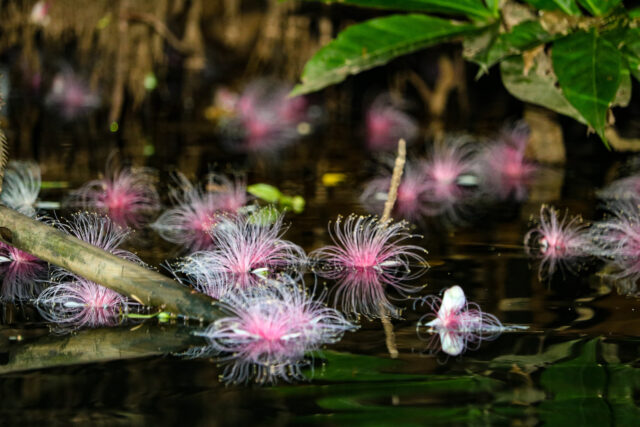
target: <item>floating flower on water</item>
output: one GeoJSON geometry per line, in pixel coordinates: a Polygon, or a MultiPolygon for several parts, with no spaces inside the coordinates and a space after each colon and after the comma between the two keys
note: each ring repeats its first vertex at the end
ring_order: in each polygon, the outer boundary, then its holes
{"type": "Polygon", "coordinates": [[[291,87],[266,80],[258,80],[248,85],[242,94],[236,97],[231,96],[227,91],[220,92],[217,97],[220,106],[231,118],[221,121],[223,133],[229,138],[234,147],[246,152],[266,152],[280,149],[296,141],[300,135],[300,125],[305,123],[310,126],[309,102],[303,97],[289,97],[291,87]]]}
{"type": "Polygon", "coordinates": [[[45,278],[47,273],[47,264],[38,258],[16,248],[0,242],[0,274],[2,277],[2,288],[0,293],[2,301],[19,301],[29,299],[34,297],[42,290],[41,280],[45,278]]]}
{"type": "Polygon", "coordinates": [[[567,212],[561,217],[558,211],[552,207],[542,205],[540,212],[539,224],[525,235],[524,240],[525,249],[528,255],[541,259],[539,270],[539,279],[550,278],[558,268],[570,270],[581,258],[589,255],[591,244],[591,239],[588,233],[587,225],[582,222],[582,218],[578,216],[570,217],[567,212]]]}
{"type": "Polygon", "coordinates": [[[122,313],[128,312],[131,307],[139,305],[129,301],[123,296],[112,290],[80,277],[50,286],[40,293],[35,302],[40,314],[48,321],[63,327],[75,328],[84,327],[114,326],[120,322],[122,313]]]}
{"type": "Polygon", "coordinates": [[[527,125],[521,124],[510,130],[505,130],[498,141],[488,146],[480,155],[480,173],[483,179],[483,184],[486,192],[500,199],[506,199],[512,197],[516,200],[520,201],[525,199],[527,195],[527,187],[537,169],[536,165],[526,159],[525,153],[529,132],[527,125]]]}
{"type": "Polygon", "coordinates": [[[205,188],[199,188],[192,185],[184,175],[176,174],[177,185],[171,190],[170,194],[175,206],[162,214],[151,226],[155,230],[166,240],[178,244],[192,251],[206,249],[213,246],[213,241],[210,232],[218,217],[222,213],[236,214],[249,201],[244,180],[238,179],[232,181],[223,176],[212,174],[208,175],[205,188]]]}
{"type": "Polygon", "coordinates": [[[65,69],[54,77],[52,88],[46,97],[45,102],[48,106],[60,113],[61,116],[67,120],[73,120],[79,116],[97,108],[100,104],[100,99],[98,95],[90,89],[87,84],[78,78],[73,71],[69,69],[65,69]]]}
{"type": "Polygon", "coordinates": [[[404,139],[409,142],[416,138],[419,130],[417,123],[412,117],[393,104],[391,97],[387,94],[382,94],[376,98],[366,114],[367,145],[370,150],[392,150],[396,148],[399,139],[404,139]]]}
{"type": "MultiPolygon", "coordinates": [[[[393,216],[410,221],[418,221],[428,214],[427,197],[426,191],[427,187],[423,175],[416,168],[408,164],[397,191],[397,196],[392,213],[393,216]]],[[[381,214],[384,208],[391,181],[391,172],[385,176],[373,179],[366,186],[360,198],[361,203],[369,210],[375,213],[381,214]]]]}
{"type": "MultiPolygon", "coordinates": [[[[65,270],[59,267],[55,267],[51,274],[52,285],[44,290],[37,298],[36,303],[40,312],[45,319],[64,327],[84,327],[110,326],[119,323],[121,313],[126,312],[132,307],[140,306],[114,291],[65,270]]],[[[60,229],[92,245],[100,248],[116,256],[141,265],[143,264],[139,257],[132,253],[119,247],[125,241],[130,231],[119,226],[113,222],[109,218],[90,213],[79,213],[73,215],[71,220],[65,222],[57,221],[53,224],[60,229]]]]}
{"type": "Polygon", "coordinates": [[[32,218],[36,213],[36,203],[41,187],[41,175],[39,166],[35,162],[21,161],[10,161],[7,166],[5,173],[0,200],[6,206],[32,218]]]}
{"type": "MultiPolygon", "coordinates": [[[[120,247],[131,234],[131,230],[122,227],[115,223],[108,217],[93,213],[81,212],[72,215],[70,220],[54,221],[53,225],[62,230],[62,231],[114,255],[129,261],[139,264],[143,264],[142,260],[136,255],[120,247]]],[[[59,267],[53,267],[51,279],[55,281],[61,281],[70,275],[76,276],[59,267]]]]}
{"type": "Polygon", "coordinates": [[[218,361],[225,367],[220,379],[226,383],[246,383],[251,381],[260,384],[273,383],[279,380],[289,381],[303,379],[302,368],[309,365],[309,360],[305,358],[305,354],[318,350],[322,345],[334,343],[341,339],[345,331],[355,330],[355,326],[350,323],[338,312],[312,299],[294,283],[290,281],[271,283],[244,292],[227,294],[223,304],[230,315],[217,320],[204,331],[198,334],[206,338],[209,343],[208,351],[219,354],[218,361]]]}
{"type": "MultiPolygon", "coordinates": [[[[478,349],[482,341],[494,340],[506,329],[495,316],[482,312],[477,303],[467,302],[464,292],[459,286],[453,286],[445,291],[442,299],[434,295],[430,295],[419,300],[422,305],[426,305],[429,309],[429,313],[420,318],[416,327],[418,334],[422,336],[421,328],[425,328],[429,335],[426,339],[428,352],[435,353],[440,350],[451,356],[459,355],[468,349],[473,350],[478,349]]],[[[514,327],[514,329],[522,329],[522,327],[514,327]]]]}
{"type": "Polygon", "coordinates": [[[613,182],[597,193],[598,198],[611,201],[614,200],[627,200],[636,204],[640,203],[640,175],[633,175],[631,176],[619,179],[613,182]]]}
{"type": "Polygon", "coordinates": [[[314,271],[322,277],[338,280],[334,298],[334,306],[341,306],[345,312],[362,314],[368,317],[379,317],[382,310],[397,316],[397,309],[390,302],[385,294],[385,288],[390,287],[402,294],[417,292],[420,288],[409,285],[408,281],[419,276],[428,265],[421,254],[427,252],[422,248],[404,242],[414,236],[408,233],[404,223],[380,223],[377,218],[351,215],[345,220],[338,216],[333,230],[329,227],[330,234],[334,244],[313,251],[309,256],[318,264],[314,271]],[[416,271],[412,272],[411,267],[416,267],[416,271]]]}
{"type": "Polygon", "coordinates": [[[640,207],[633,202],[622,201],[611,202],[606,209],[613,215],[605,220],[594,224],[589,232],[595,246],[592,252],[601,258],[611,263],[607,276],[615,280],[617,286],[623,294],[637,294],[637,282],[640,278],[640,207]]]}
{"type": "Polygon", "coordinates": [[[120,226],[138,228],[148,221],[148,217],[160,209],[159,197],[154,185],[154,178],[150,169],[144,168],[118,168],[113,157],[108,161],[104,178],[90,181],[71,193],[68,203],[71,207],[96,210],[107,215],[120,226]]]}
{"type": "Polygon", "coordinates": [[[443,144],[434,145],[428,158],[420,163],[419,167],[423,178],[425,189],[426,209],[429,215],[443,215],[453,222],[460,222],[460,212],[463,203],[467,202],[471,194],[469,186],[464,186],[459,182],[463,179],[477,181],[476,172],[476,162],[474,156],[474,152],[469,145],[460,140],[453,140],[443,144]]]}
{"type": "Polygon", "coordinates": [[[306,263],[306,256],[302,248],[295,244],[281,238],[284,232],[281,214],[270,224],[253,223],[247,216],[221,217],[210,229],[216,246],[212,249],[194,253],[182,260],[176,267],[176,271],[186,274],[195,280],[195,287],[204,293],[214,297],[220,297],[230,288],[237,290],[245,290],[262,284],[265,277],[271,277],[275,274],[283,271],[294,272],[306,263]]]}

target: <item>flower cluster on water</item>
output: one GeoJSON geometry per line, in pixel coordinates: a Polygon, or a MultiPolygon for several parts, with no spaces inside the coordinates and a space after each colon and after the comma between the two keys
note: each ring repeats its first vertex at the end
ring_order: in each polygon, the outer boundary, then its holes
{"type": "MultiPolygon", "coordinates": [[[[526,198],[528,186],[538,167],[532,162],[526,159],[524,152],[528,134],[526,128],[521,125],[503,132],[498,139],[490,143],[478,144],[464,137],[450,138],[441,143],[434,144],[425,158],[408,163],[398,190],[398,195],[393,212],[394,216],[415,222],[428,217],[438,217],[451,224],[459,224],[465,222],[466,215],[474,204],[482,204],[489,200],[498,201],[513,199],[519,201],[526,198]]],[[[362,204],[370,211],[378,213],[382,211],[391,179],[391,171],[386,171],[367,184],[360,198],[362,204]]]]}
{"type": "MultiPolygon", "coordinates": [[[[221,379],[227,383],[270,383],[303,378],[303,369],[312,367],[313,353],[326,345],[339,341],[345,333],[357,329],[356,320],[378,318],[401,317],[401,311],[392,301],[406,298],[425,288],[419,279],[428,267],[425,250],[419,243],[420,236],[412,234],[407,223],[355,215],[339,217],[329,225],[330,244],[316,249],[307,255],[302,248],[284,237],[287,230],[282,212],[260,210],[248,194],[245,180],[210,173],[201,185],[192,184],[184,175],[176,174],[167,196],[172,205],[153,221],[153,216],[161,207],[153,173],[147,169],[119,168],[110,160],[105,178],[92,181],[74,191],[67,201],[67,207],[81,207],[92,211],[73,214],[68,220],[48,220],[58,229],[128,261],[144,265],[138,256],[123,248],[132,231],[127,225],[138,228],[147,225],[165,239],[182,247],[187,254],[170,263],[170,270],[186,286],[217,299],[226,315],[196,333],[206,340],[207,345],[191,354],[212,355],[222,367],[221,379]],[[306,273],[325,280],[321,286],[305,286],[306,273]]],[[[142,308],[140,303],[67,270],[44,263],[5,244],[0,246],[0,266],[4,274],[2,299],[32,299],[44,319],[56,325],[56,330],[62,332],[84,327],[115,326],[142,308]]],[[[446,354],[461,354],[461,348],[496,335],[501,323],[471,303],[449,304],[451,289],[437,309],[437,298],[420,300],[434,311],[434,319],[421,325],[441,338],[446,354]]],[[[398,203],[411,203],[412,186],[425,186],[425,193],[437,198],[443,206],[467,190],[458,186],[458,180],[473,169],[467,164],[468,148],[457,147],[432,151],[432,158],[406,174],[427,177],[427,183],[412,182],[399,189],[398,203]]],[[[39,172],[32,164],[24,163],[10,167],[2,202],[15,209],[35,216],[40,181],[39,172]]],[[[428,209],[442,209],[431,200],[428,209]]]]}

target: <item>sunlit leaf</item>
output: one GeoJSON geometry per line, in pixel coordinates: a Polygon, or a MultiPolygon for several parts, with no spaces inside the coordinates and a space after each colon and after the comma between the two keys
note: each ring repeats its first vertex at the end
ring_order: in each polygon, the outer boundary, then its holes
{"type": "Polygon", "coordinates": [[[294,88],[292,95],[299,95],[315,91],[344,80],[348,76],[384,64],[395,58],[476,30],[474,25],[422,15],[393,15],[379,18],[350,26],[339,34],[337,38],[319,50],[306,64],[301,78],[302,82],[294,88]]]}
{"type": "MultiPolygon", "coordinates": [[[[493,7],[487,8],[482,0],[377,0],[306,0],[309,1],[318,1],[324,3],[335,3],[356,6],[387,9],[403,11],[431,12],[447,14],[464,15],[473,18],[487,18],[492,16],[493,7]]],[[[489,3],[497,3],[499,0],[489,0],[489,3]]]]}
{"type": "Polygon", "coordinates": [[[577,32],[556,41],[553,46],[552,55],[553,68],[564,95],[571,104],[600,136],[602,140],[606,142],[604,133],[606,125],[607,112],[620,86],[622,58],[618,50],[610,43],[592,30],[588,32],[577,32]]]}
{"type": "Polygon", "coordinates": [[[622,0],[577,0],[580,5],[584,8],[591,14],[597,16],[602,15],[607,13],[620,4],[622,0]]]}
{"type": "Polygon", "coordinates": [[[247,187],[247,192],[256,197],[265,201],[269,203],[276,203],[283,196],[279,189],[271,185],[263,183],[257,183],[247,187]]]}
{"type": "Polygon", "coordinates": [[[580,10],[578,6],[574,0],[525,0],[525,2],[533,6],[537,9],[544,10],[559,10],[570,15],[581,15],[580,10]]]}

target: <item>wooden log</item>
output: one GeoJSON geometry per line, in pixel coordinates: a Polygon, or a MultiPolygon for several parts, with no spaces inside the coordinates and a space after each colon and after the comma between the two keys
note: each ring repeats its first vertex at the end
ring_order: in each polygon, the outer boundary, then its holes
{"type": "Polygon", "coordinates": [[[6,207],[0,205],[0,241],[8,244],[92,281],[129,297],[143,304],[205,322],[213,321],[223,315],[217,302],[206,295],[198,293],[159,273],[118,257],[43,223],[39,222],[6,207]]]}

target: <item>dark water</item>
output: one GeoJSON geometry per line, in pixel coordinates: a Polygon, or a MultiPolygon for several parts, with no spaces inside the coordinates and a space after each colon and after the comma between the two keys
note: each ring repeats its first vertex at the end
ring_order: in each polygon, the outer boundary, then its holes
{"type": "MultiPolygon", "coordinates": [[[[415,323],[424,312],[411,310],[412,301],[398,302],[407,308],[403,319],[394,322],[400,359],[389,359],[380,322],[363,320],[360,329],[315,357],[309,382],[258,387],[225,386],[218,381],[219,370],[213,360],[186,360],[173,354],[183,351],[191,341],[188,330],[180,325],[132,325],[108,331],[85,331],[69,336],[52,336],[30,307],[5,306],[0,331],[0,369],[12,354],[40,344],[44,358],[63,341],[63,349],[74,350],[76,342],[87,359],[102,353],[104,362],[35,369],[38,360],[26,360],[20,371],[1,375],[0,424],[189,425],[361,425],[490,424],[531,425],[542,423],[574,425],[634,424],[640,414],[638,406],[640,383],[637,299],[621,296],[597,277],[598,265],[585,266],[580,277],[558,275],[550,284],[538,281],[536,262],[527,258],[521,245],[531,215],[537,213],[542,202],[552,203],[592,219],[598,216],[593,191],[605,181],[606,165],[573,161],[564,169],[548,169],[533,185],[529,200],[521,204],[507,203],[471,211],[469,224],[454,230],[432,223],[415,230],[425,235],[419,244],[429,250],[430,269],[418,281],[426,286],[420,295],[433,294],[456,284],[463,287],[469,299],[507,324],[528,325],[528,331],[505,333],[501,337],[459,357],[425,354],[426,345],[416,334],[415,323]]],[[[134,163],[157,167],[161,181],[175,168],[195,177],[209,170],[246,172],[249,183],[267,182],[290,194],[302,194],[308,202],[304,213],[286,217],[292,226],[286,236],[309,251],[328,243],[327,222],[340,214],[365,212],[357,202],[363,183],[380,167],[373,157],[360,150],[355,132],[328,131],[272,156],[247,157],[225,153],[206,125],[190,127],[158,123],[153,129],[117,141],[71,132],[45,136],[37,150],[45,181],[61,181],[73,189],[99,173],[113,147],[134,163]],[[346,181],[334,187],[322,186],[322,176],[329,172],[346,174],[346,181]],[[153,155],[143,155],[144,145],[155,147],[153,155]]],[[[138,232],[130,247],[152,266],[178,254],[174,248],[150,232],[138,232]]],[[[60,200],[65,190],[44,189],[41,200],[60,200]]],[[[413,146],[409,156],[421,155],[423,149],[413,146]]],[[[63,357],[56,364],[69,364],[63,357]]]]}

